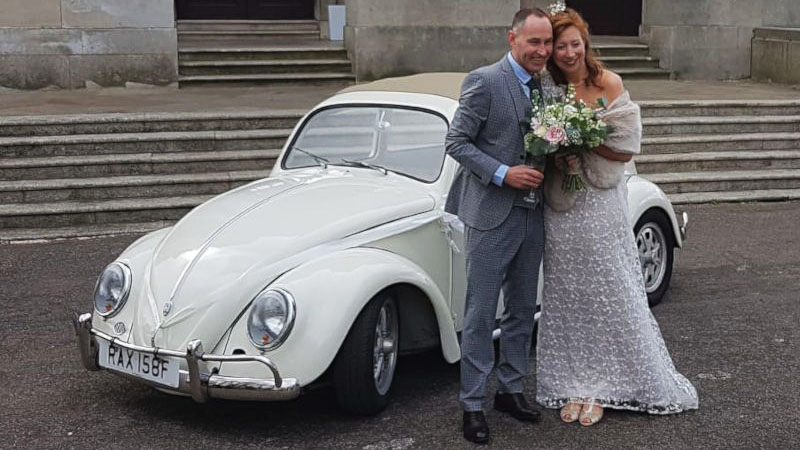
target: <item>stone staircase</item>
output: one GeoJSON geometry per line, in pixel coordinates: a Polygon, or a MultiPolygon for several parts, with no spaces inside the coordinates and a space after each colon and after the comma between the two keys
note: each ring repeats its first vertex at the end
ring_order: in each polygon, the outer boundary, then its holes
{"type": "Polygon", "coordinates": [[[343,43],[320,40],[319,22],[315,21],[184,21],[178,23],[179,87],[201,86],[306,85],[332,85],[343,88],[355,82],[355,77],[343,43]]]}
{"type": "MultiPolygon", "coordinates": [[[[245,183],[267,176],[290,132],[305,110],[259,111],[205,113],[141,113],[0,117],[0,241],[62,238],[148,231],[170,225],[204,200],[245,183]]],[[[748,201],[800,200],[800,100],[776,101],[641,101],[644,127],[642,154],[634,158],[640,175],[658,184],[675,204],[748,201]]]]}
{"type": "Polygon", "coordinates": [[[611,36],[595,36],[593,40],[593,48],[597,51],[600,60],[604,62],[609,69],[619,74],[626,80],[651,79],[660,79],[669,80],[673,77],[670,71],[660,68],[658,59],[650,56],[649,46],[642,44],[637,37],[611,36]]]}
{"type": "Polygon", "coordinates": [[[642,102],[643,126],[642,154],[635,158],[637,169],[640,175],[658,184],[675,204],[741,201],[771,201],[800,199],[800,100],[772,101],[654,101],[642,102]]]}
{"type": "Polygon", "coordinates": [[[289,133],[305,111],[255,111],[230,113],[153,113],[62,116],[8,117],[0,118],[0,241],[65,237],[147,231],[168,225],[208,198],[254,180],[267,176],[289,133]]]}

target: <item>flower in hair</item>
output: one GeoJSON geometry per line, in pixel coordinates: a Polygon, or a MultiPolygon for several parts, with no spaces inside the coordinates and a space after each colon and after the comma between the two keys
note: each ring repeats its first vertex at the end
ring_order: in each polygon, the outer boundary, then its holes
{"type": "Polygon", "coordinates": [[[547,8],[550,15],[554,15],[558,13],[564,12],[566,10],[566,6],[565,2],[561,1],[557,1],[557,2],[550,5],[547,8]]]}

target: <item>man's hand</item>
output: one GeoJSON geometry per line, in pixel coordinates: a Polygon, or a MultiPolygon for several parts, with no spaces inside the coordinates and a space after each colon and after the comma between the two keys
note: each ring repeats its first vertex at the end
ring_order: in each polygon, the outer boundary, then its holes
{"type": "Polygon", "coordinates": [[[517,189],[526,189],[537,188],[541,185],[544,176],[541,172],[525,165],[518,165],[509,168],[503,181],[503,183],[517,189]]]}

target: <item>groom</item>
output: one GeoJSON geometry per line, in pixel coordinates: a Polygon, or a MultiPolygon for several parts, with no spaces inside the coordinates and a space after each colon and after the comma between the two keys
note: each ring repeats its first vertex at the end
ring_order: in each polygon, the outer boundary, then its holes
{"type": "Polygon", "coordinates": [[[544,174],[525,165],[524,133],[530,120],[530,93],[532,89],[541,90],[537,74],[543,70],[552,52],[552,27],[546,13],[538,9],[521,9],[515,15],[507,38],[512,50],[498,62],[471,72],[463,82],[459,107],[454,117],[446,139],[446,152],[461,164],[448,197],[446,210],[458,215],[465,225],[466,258],[468,283],[462,336],[461,385],[459,398],[463,408],[463,430],[465,439],[482,444],[489,440],[489,429],[483,412],[487,380],[495,364],[492,338],[499,294],[505,278],[505,309],[500,322],[501,327],[499,362],[497,366],[498,390],[494,398],[494,409],[505,412],[520,420],[536,422],[540,413],[530,406],[523,395],[523,379],[527,376],[539,270],[544,244],[543,222],[541,201],[532,204],[524,199],[531,189],[540,187],[544,174]]]}

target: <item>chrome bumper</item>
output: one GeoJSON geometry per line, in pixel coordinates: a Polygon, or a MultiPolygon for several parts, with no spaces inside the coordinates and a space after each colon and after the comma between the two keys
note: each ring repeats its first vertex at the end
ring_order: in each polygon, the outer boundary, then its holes
{"type": "Polygon", "coordinates": [[[196,340],[190,342],[185,352],[128,344],[97,330],[92,328],[92,315],[88,313],[73,317],[82,362],[86,369],[94,371],[103,369],[98,364],[98,347],[94,339],[103,339],[115,345],[128,349],[160,356],[183,358],[187,361],[188,371],[180,370],[179,387],[173,388],[158,384],[127,374],[111,371],[115,374],[130,378],[150,385],[162,390],[190,395],[197,402],[204,403],[210,398],[265,401],[288,400],[295,398],[300,394],[300,387],[294,378],[282,378],[275,364],[269,359],[263,356],[241,355],[217,355],[205,353],[201,342],[196,340]],[[216,362],[259,362],[265,365],[272,373],[274,380],[222,376],[200,372],[199,361],[216,362]]]}
{"type": "Polygon", "coordinates": [[[682,241],[686,239],[687,235],[687,228],[689,220],[689,217],[687,212],[683,212],[681,216],[682,217],[682,221],[683,223],[679,226],[681,238],[682,241]]]}

